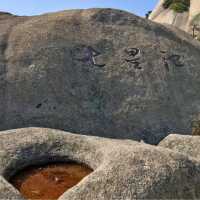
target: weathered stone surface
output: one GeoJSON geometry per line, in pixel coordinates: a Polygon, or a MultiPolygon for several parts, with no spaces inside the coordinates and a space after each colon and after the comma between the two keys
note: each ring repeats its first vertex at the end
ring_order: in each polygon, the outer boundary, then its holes
{"type": "Polygon", "coordinates": [[[3,200],[22,200],[24,199],[16,189],[11,185],[2,177],[0,175],[0,199],[3,200]]]}
{"type": "MultiPolygon", "coordinates": [[[[71,160],[84,163],[94,169],[93,173],[86,177],[78,184],[62,195],[59,199],[66,200],[109,200],[114,200],[118,199],[122,200],[145,199],[191,199],[200,198],[200,162],[183,155],[164,148],[149,145],[129,140],[117,140],[73,134],[51,129],[33,128],[26,128],[0,132],[0,175],[4,178],[4,182],[19,170],[23,169],[26,166],[56,161],[66,161],[71,160]]],[[[5,199],[9,197],[7,193],[0,193],[5,199]]],[[[0,180],[0,188],[2,188],[2,183],[0,180]]]]}
{"type": "Polygon", "coordinates": [[[200,83],[200,70],[199,66],[200,60],[200,47],[198,43],[193,44],[190,37],[178,32],[173,32],[162,26],[122,11],[109,9],[92,9],[88,10],[76,10],[54,13],[31,17],[20,17],[7,15],[8,17],[0,21],[0,79],[0,129],[5,130],[14,128],[34,126],[62,129],[71,132],[117,138],[141,139],[149,143],[157,143],[170,132],[174,131],[182,133],[191,131],[191,122],[200,111],[200,95],[199,91],[200,83]]]}
{"type": "Polygon", "coordinates": [[[197,159],[200,159],[200,140],[200,136],[179,135],[175,134],[171,134],[159,143],[159,146],[171,149],[174,151],[175,151],[186,154],[189,156],[191,156],[197,159]]]}

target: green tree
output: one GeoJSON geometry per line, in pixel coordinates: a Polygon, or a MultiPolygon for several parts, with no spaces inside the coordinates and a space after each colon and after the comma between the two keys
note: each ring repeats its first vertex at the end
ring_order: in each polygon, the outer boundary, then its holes
{"type": "Polygon", "coordinates": [[[152,12],[153,11],[148,11],[145,15],[146,19],[148,19],[150,15],[152,12]]]}
{"type": "Polygon", "coordinates": [[[176,12],[180,13],[188,11],[190,7],[190,0],[165,0],[163,4],[163,7],[166,9],[170,9],[175,11],[176,12]]]}

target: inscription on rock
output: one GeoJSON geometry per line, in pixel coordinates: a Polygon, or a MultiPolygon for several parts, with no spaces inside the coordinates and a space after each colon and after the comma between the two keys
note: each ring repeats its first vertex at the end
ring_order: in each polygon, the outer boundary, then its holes
{"type": "Polygon", "coordinates": [[[90,46],[86,46],[82,45],[84,46],[77,47],[73,53],[73,55],[75,59],[75,60],[91,65],[91,66],[104,67],[105,65],[104,63],[98,62],[98,56],[102,55],[101,54],[99,51],[90,46]]]}
{"type": "Polygon", "coordinates": [[[166,69],[168,71],[170,70],[170,66],[172,65],[176,67],[184,67],[183,56],[176,54],[170,54],[170,55],[166,52],[168,51],[161,51],[162,57],[163,62],[166,69]]]}
{"type": "Polygon", "coordinates": [[[141,54],[140,49],[136,48],[127,48],[129,49],[125,49],[126,58],[125,59],[126,62],[131,64],[135,69],[142,69],[142,67],[140,65],[140,58],[141,54]]]}

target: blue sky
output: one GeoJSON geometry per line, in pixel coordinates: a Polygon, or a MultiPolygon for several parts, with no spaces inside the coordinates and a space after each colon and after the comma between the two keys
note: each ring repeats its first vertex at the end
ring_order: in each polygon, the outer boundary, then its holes
{"type": "Polygon", "coordinates": [[[97,7],[116,8],[129,11],[141,16],[144,16],[147,11],[152,10],[157,2],[159,0],[0,0],[0,11],[5,11],[20,15],[34,15],[48,12],[55,11],[70,9],[77,8],[92,8],[97,7]]]}

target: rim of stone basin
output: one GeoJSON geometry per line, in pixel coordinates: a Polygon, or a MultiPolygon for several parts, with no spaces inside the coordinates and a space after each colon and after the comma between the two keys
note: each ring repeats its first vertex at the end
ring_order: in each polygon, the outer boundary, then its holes
{"type": "Polygon", "coordinates": [[[99,199],[103,200],[112,199],[183,199],[187,197],[191,199],[199,199],[200,195],[200,162],[186,155],[162,147],[149,145],[129,140],[118,140],[73,134],[68,132],[44,128],[25,128],[0,132],[0,199],[24,199],[19,193],[7,180],[19,170],[34,163],[46,163],[50,161],[73,161],[85,164],[94,170],[92,173],[85,177],[76,185],[59,197],[59,200],[70,200],[85,199],[90,200],[99,199]]]}
{"type": "Polygon", "coordinates": [[[67,192],[77,185],[93,173],[100,163],[101,158],[97,154],[96,150],[94,146],[91,142],[86,140],[86,136],[80,136],[73,134],[68,134],[65,132],[52,129],[40,128],[25,128],[21,129],[10,130],[5,133],[0,133],[0,139],[1,137],[0,146],[1,150],[0,153],[0,178],[13,192],[13,198],[17,195],[23,198],[17,189],[10,183],[10,179],[17,174],[17,173],[30,166],[38,166],[51,164],[58,163],[75,163],[81,165],[85,165],[93,171],[84,177],[81,181],[66,191],[67,192]],[[4,144],[3,140],[7,141],[4,144]],[[96,159],[89,159],[94,158],[96,159]]]}

